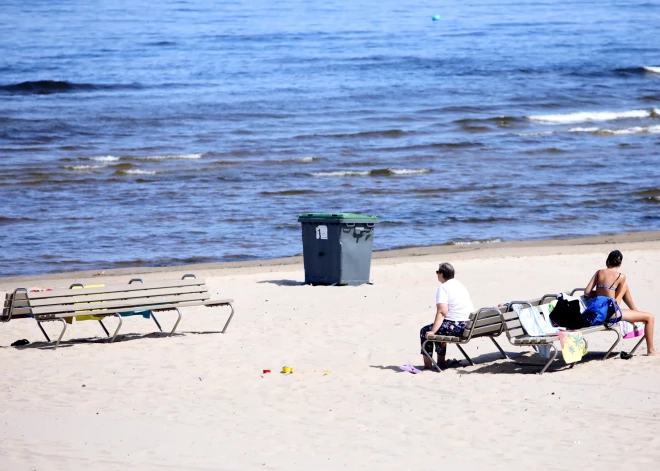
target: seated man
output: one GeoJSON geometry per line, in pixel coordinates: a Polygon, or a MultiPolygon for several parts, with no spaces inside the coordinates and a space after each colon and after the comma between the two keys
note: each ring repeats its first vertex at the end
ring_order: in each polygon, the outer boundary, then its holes
{"type": "MultiPolygon", "coordinates": [[[[462,283],[454,278],[455,274],[454,267],[448,263],[441,263],[436,273],[440,285],[437,290],[436,297],[436,310],[435,321],[431,324],[424,327],[420,330],[420,340],[422,344],[431,334],[454,336],[462,335],[470,314],[474,309],[469,293],[462,283]]],[[[446,343],[435,343],[437,356],[437,362],[441,369],[446,367],[446,343]]],[[[432,361],[422,352],[425,369],[432,369],[432,361]]],[[[428,343],[425,348],[429,355],[433,354],[433,343],[428,343]]]]}

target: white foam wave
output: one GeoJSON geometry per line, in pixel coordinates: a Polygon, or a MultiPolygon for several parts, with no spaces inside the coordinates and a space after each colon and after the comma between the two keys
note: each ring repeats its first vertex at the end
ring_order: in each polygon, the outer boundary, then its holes
{"type": "Polygon", "coordinates": [[[643,67],[641,67],[645,70],[652,73],[659,74],[660,74],[660,67],[656,67],[647,66],[643,67]]]}
{"type": "Polygon", "coordinates": [[[314,177],[334,177],[357,176],[368,176],[370,173],[370,171],[334,171],[330,172],[321,172],[311,173],[310,175],[314,177]]]}
{"type": "Polygon", "coordinates": [[[575,127],[577,128],[572,128],[568,130],[568,132],[573,133],[579,133],[583,132],[590,133],[597,132],[601,129],[597,127],[575,127]]]}
{"type": "Polygon", "coordinates": [[[297,161],[305,163],[309,163],[314,162],[320,160],[320,158],[315,156],[307,156],[299,159],[296,159],[297,161]]]}
{"type": "Polygon", "coordinates": [[[116,156],[109,155],[105,156],[100,156],[92,157],[88,160],[98,161],[99,162],[114,162],[120,160],[120,157],[116,156]]]}
{"type": "Polygon", "coordinates": [[[577,133],[582,132],[612,135],[644,134],[651,134],[660,133],[660,125],[656,125],[652,126],[645,126],[647,127],[637,126],[628,128],[614,129],[607,129],[595,127],[581,128],[582,127],[568,129],[568,132],[573,132],[577,133]]]}
{"type": "Polygon", "coordinates": [[[482,244],[495,243],[499,243],[503,241],[499,238],[495,238],[495,239],[488,240],[484,240],[464,241],[452,242],[452,245],[475,245],[482,244]]]}
{"type": "Polygon", "coordinates": [[[528,119],[547,124],[565,124],[595,121],[606,121],[630,118],[647,118],[656,113],[656,110],[631,110],[620,112],[579,112],[564,114],[541,115],[529,116],[528,119]]]}
{"type": "Polygon", "coordinates": [[[133,169],[130,169],[120,172],[127,175],[153,175],[157,173],[156,171],[149,170],[133,169]]]}
{"type": "Polygon", "coordinates": [[[194,154],[167,155],[142,156],[131,157],[130,159],[135,160],[147,160],[151,161],[156,160],[194,160],[202,158],[203,154],[199,153],[194,154]]]}
{"type": "Polygon", "coordinates": [[[69,165],[62,167],[69,170],[78,171],[92,171],[102,169],[108,167],[105,165],[69,165]]]}
{"type": "Polygon", "coordinates": [[[431,170],[429,169],[388,169],[391,174],[396,175],[404,176],[407,175],[426,174],[431,172],[431,170]]]}

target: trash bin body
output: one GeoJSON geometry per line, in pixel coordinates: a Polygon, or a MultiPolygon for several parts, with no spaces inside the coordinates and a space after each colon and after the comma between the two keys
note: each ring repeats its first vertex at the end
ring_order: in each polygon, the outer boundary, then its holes
{"type": "Polygon", "coordinates": [[[298,220],[302,226],[303,253],[305,273],[305,282],[309,284],[357,285],[369,282],[374,233],[377,217],[346,213],[308,213],[300,216],[298,220]]]}

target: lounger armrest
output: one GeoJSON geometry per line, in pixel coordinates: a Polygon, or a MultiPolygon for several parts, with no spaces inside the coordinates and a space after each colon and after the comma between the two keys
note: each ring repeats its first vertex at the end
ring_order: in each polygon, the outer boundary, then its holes
{"type": "Polygon", "coordinates": [[[207,306],[228,305],[234,302],[234,300],[232,299],[225,299],[221,300],[212,300],[204,302],[204,305],[207,306]]]}

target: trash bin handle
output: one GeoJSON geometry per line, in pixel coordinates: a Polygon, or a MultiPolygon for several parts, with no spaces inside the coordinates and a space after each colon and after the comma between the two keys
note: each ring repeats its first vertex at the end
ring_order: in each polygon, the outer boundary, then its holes
{"type": "Polygon", "coordinates": [[[351,227],[355,227],[355,223],[349,223],[347,222],[343,224],[346,226],[349,227],[353,228],[351,227]]]}

